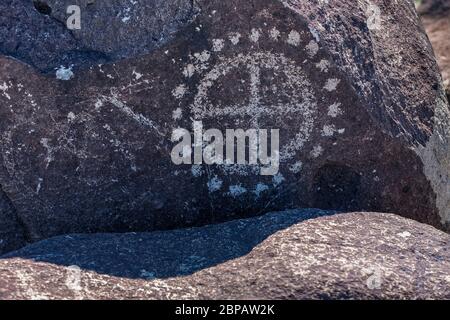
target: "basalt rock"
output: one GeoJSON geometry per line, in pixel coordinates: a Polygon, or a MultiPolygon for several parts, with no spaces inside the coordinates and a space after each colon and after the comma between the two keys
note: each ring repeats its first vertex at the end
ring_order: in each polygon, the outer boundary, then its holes
{"type": "Polygon", "coordinates": [[[1,189],[0,192],[0,254],[10,251],[18,249],[26,245],[27,239],[26,231],[17,214],[11,202],[6,195],[1,189]]]}
{"type": "MultiPolygon", "coordinates": [[[[111,1],[111,6],[82,5],[82,30],[67,33],[63,26],[61,10],[47,2],[52,9],[50,14],[32,13],[5,20],[9,35],[17,33],[25,47],[42,28],[47,36],[39,38],[37,49],[43,56],[33,56],[33,52],[14,45],[2,50],[7,56],[0,57],[0,145],[3,164],[0,168],[0,183],[32,241],[67,233],[146,231],[204,224],[287,208],[306,207],[339,210],[367,210],[392,212],[443,228],[450,222],[449,158],[449,111],[431,46],[423,30],[412,2],[373,1],[381,13],[378,20],[374,7],[362,1],[231,1],[207,0],[186,7],[188,14],[179,19],[174,11],[164,10],[163,18],[140,3],[128,11],[130,18],[117,21],[115,9],[124,1],[111,1]],[[223,133],[228,129],[255,129],[280,130],[279,171],[275,176],[260,176],[261,163],[254,165],[219,164],[175,165],[171,158],[174,129],[183,128],[193,132],[193,120],[202,121],[204,130],[214,128],[223,133]],[[147,21],[157,21],[165,40],[157,45],[146,43],[147,21]],[[134,23],[129,46],[111,38],[119,27],[116,23],[134,23]],[[114,63],[95,65],[99,60],[83,53],[86,49],[109,53],[114,63]],[[112,32],[98,33],[94,23],[107,15],[111,15],[112,32]],[[42,74],[59,64],[65,64],[55,72],[42,74]],[[151,16],[144,19],[139,8],[151,16]],[[35,19],[41,23],[27,23],[27,19],[35,19]]],[[[11,14],[28,6],[28,2],[14,1],[11,14]]],[[[166,1],[168,9],[182,1],[166,1]]]]}
{"type": "Polygon", "coordinates": [[[0,52],[19,59],[33,66],[43,72],[51,72],[62,66],[74,68],[110,62],[136,55],[147,53],[165,44],[182,27],[186,25],[194,18],[198,11],[192,0],[149,0],[138,3],[133,0],[100,1],[96,0],[5,0],[0,3],[0,52]],[[79,28],[74,28],[71,23],[75,17],[72,5],[77,5],[80,11],[79,28]]]}
{"type": "Polygon", "coordinates": [[[292,212],[279,212],[260,217],[199,228],[163,232],[103,235],[72,235],[45,240],[0,259],[0,299],[450,299],[450,236],[430,226],[390,214],[368,213],[353,213],[318,218],[291,225],[293,221],[325,214],[315,209],[292,212]],[[269,233],[283,229],[261,242],[269,233]],[[124,278],[125,273],[138,279],[124,278]]]}
{"type": "Polygon", "coordinates": [[[247,255],[252,249],[274,233],[307,220],[334,214],[335,212],[312,209],[299,209],[270,213],[262,216],[244,220],[235,220],[225,223],[187,229],[180,229],[163,232],[111,234],[95,234],[69,235],[52,238],[29,245],[17,251],[6,254],[0,258],[19,258],[55,264],[68,267],[75,266],[79,268],[113,276],[138,279],[168,278],[189,275],[201,270],[247,255]]]}

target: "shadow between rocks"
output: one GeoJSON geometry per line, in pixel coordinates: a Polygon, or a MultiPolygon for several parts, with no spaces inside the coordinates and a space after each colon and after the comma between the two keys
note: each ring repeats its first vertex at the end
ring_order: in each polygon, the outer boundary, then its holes
{"type": "Polygon", "coordinates": [[[314,209],[298,209],[266,214],[260,217],[195,228],[146,233],[106,234],[78,234],[55,237],[30,245],[22,249],[2,256],[1,259],[12,258],[20,258],[66,266],[76,266],[83,269],[119,277],[148,279],[165,278],[188,275],[198,271],[248,254],[252,249],[271,235],[300,222],[310,219],[334,214],[337,212],[314,209]]]}

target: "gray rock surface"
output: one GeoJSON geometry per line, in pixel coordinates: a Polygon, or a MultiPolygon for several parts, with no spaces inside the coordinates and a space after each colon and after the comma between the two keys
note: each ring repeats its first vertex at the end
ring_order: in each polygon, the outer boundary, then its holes
{"type": "Polygon", "coordinates": [[[45,240],[0,260],[0,298],[7,299],[256,299],[450,299],[450,236],[429,226],[391,214],[369,213],[353,213],[322,217],[288,226],[302,215],[312,217],[324,213],[312,210],[268,214],[259,218],[232,222],[197,229],[125,235],[74,235],[45,240]],[[128,274],[135,272],[132,262],[138,264],[141,269],[140,279],[130,279],[108,275],[103,273],[128,274]],[[169,274],[161,274],[157,269],[166,266],[170,272],[175,270],[182,277],[158,278],[169,274]],[[284,229],[272,235],[250,250],[244,243],[255,244],[267,236],[266,227],[271,230],[284,229]],[[64,265],[77,262],[84,266],[81,270],[64,265]],[[105,268],[94,273],[98,261],[105,268]],[[195,256],[188,256],[192,247],[197,247],[195,256]],[[102,262],[108,255],[109,265],[102,262]],[[248,238],[240,244],[235,240],[248,238]],[[172,238],[176,243],[166,242],[172,238]],[[220,254],[224,259],[216,259],[220,254]],[[159,246],[162,241],[166,246],[159,246]]]}
{"type": "Polygon", "coordinates": [[[333,214],[333,212],[310,209],[301,209],[282,212],[271,213],[264,216],[246,220],[237,220],[217,225],[211,225],[199,228],[173,230],[164,232],[142,233],[79,235],[69,235],[48,239],[28,246],[20,250],[2,256],[2,258],[11,258],[15,257],[67,266],[75,265],[82,268],[104,274],[130,278],[145,278],[149,277],[164,278],[190,274],[200,270],[247,254],[257,245],[274,233],[306,220],[333,214]]]}
{"type": "Polygon", "coordinates": [[[148,0],[144,1],[124,0],[103,1],[95,0],[6,0],[0,2],[0,53],[22,60],[43,72],[52,72],[61,66],[76,68],[111,62],[129,57],[147,53],[163,45],[172,38],[177,31],[192,21],[198,11],[192,0],[148,0]],[[68,13],[67,8],[72,5],[78,5],[81,10],[81,29],[68,30],[67,24],[72,12],[68,13]]]}
{"type": "Polygon", "coordinates": [[[46,1],[52,13],[40,14],[27,1],[3,1],[12,8],[1,19],[2,53],[0,61],[0,185],[11,202],[31,241],[68,233],[148,231],[207,224],[291,208],[308,207],[343,211],[366,210],[397,213],[445,229],[450,219],[449,160],[449,111],[432,49],[411,2],[374,1],[381,10],[381,26],[377,29],[367,27],[371,17],[368,2],[348,0],[336,2],[312,1],[196,1],[196,5],[186,1],[139,2],[129,11],[130,19],[123,22],[123,10],[111,19],[111,28],[101,33],[111,11],[125,7],[125,1],[110,1],[108,5],[81,3],[84,27],[79,32],[63,30],[63,1],[46,1]],[[169,156],[176,143],[170,140],[176,128],[192,129],[192,119],[203,121],[204,129],[280,129],[280,172],[274,176],[260,176],[261,165],[175,165],[169,156]],[[145,41],[152,29],[161,35],[162,42],[145,41]],[[157,2],[162,12],[142,17],[157,2]],[[65,66],[56,72],[41,74],[62,62],[65,66]],[[104,54],[114,62],[97,66],[104,54]]]}

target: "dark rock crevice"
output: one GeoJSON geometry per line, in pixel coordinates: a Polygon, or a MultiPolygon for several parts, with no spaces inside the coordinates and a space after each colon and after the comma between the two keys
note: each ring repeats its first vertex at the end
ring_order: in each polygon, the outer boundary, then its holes
{"type": "Polygon", "coordinates": [[[21,218],[12,202],[0,186],[0,254],[19,249],[25,246],[32,241],[28,227],[21,218]]]}
{"type": "Polygon", "coordinates": [[[51,8],[45,1],[37,0],[33,0],[33,3],[36,10],[40,13],[45,15],[49,15],[52,13],[52,9],[51,8]]]}
{"type": "Polygon", "coordinates": [[[361,193],[361,178],[358,172],[349,167],[350,166],[331,163],[321,167],[316,174],[315,180],[312,191],[314,195],[314,208],[333,209],[341,211],[352,211],[356,209],[362,209],[360,201],[364,197],[361,193]]]}

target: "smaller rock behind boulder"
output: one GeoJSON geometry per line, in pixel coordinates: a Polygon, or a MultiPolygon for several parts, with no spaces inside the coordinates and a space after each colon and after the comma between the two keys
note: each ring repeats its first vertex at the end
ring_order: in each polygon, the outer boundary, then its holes
{"type": "Polygon", "coordinates": [[[419,8],[419,13],[421,14],[423,23],[434,49],[437,60],[442,73],[445,88],[448,100],[450,101],[450,39],[449,35],[450,31],[450,0],[424,0],[419,8]]]}

